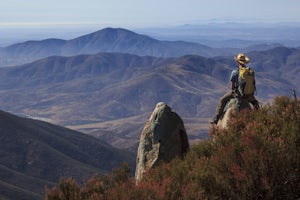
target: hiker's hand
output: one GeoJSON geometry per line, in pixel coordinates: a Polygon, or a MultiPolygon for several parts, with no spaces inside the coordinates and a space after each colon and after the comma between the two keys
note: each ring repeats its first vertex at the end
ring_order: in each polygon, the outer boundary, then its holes
{"type": "Polygon", "coordinates": [[[232,92],[232,96],[236,98],[240,96],[240,93],[235,89],[233,89],[232,92]]]}

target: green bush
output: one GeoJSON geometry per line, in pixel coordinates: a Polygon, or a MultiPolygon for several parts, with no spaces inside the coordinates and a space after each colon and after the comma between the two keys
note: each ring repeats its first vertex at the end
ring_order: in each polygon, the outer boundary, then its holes
{"type": "Polygon", "coordinates": [[[271,105],[264,106],[260,110],[251,112],[241,112],[231,120],[227,129],[212,128],[209,133],[214,140],[204,140],[193,146],[183,159],[175,159],[169,163],[163,163],[154,169],[149,170],[142,182],[136,185],[134,178],[130,177],[130,172],[128,165],[124,165],[119,169],[115,169],[112,175],[106,175],[102,177],[93,177],[80,188],[72,179],[61,180],[58,186],[46,191],[46,200],[78,199],[80,200],[117,199],[241,199],[296,199],[300,197],[300,104],[298,100],[285,97],[277,97],[271,105]]]}

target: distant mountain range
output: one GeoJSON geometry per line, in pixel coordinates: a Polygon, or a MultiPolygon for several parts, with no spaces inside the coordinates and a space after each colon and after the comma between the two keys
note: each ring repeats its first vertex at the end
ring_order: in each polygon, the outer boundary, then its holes
{"type": "MultiPolygon", "coordinates": [[[[51,122],[78,129],[98,136],[120,147],[130,148],[138,139],[141,129],[157,102],[164,101],[174,109],[185,119],[190,122],[187,132],[195,139],[204,137],[200,123],[208,130],[208,118],[213,116],[218,100],[228,89],[230,71],[235,68],[236,64],[233,60],[233,56],[223,57],[207,58],[195,55],[190,55],[174,58],[162,58],[116,53],[100,53],[91,55],[82,55],[67,57],[54,56],[20,66],[0,69],[0,108],[15,113],[24,113],[36,117],[47,119],[51,122]],[[115,139],[115,132],[119,133],[115,139]],[[83,126],[88,124],[92,126],[83,126]]],[[[300,50],[291,48],[279,47],[266,51],[254,51],[248,54],[252,61],[249,65],[256,69],[258,94],[258,99],[264,103],[278,95],[289,95],[293,87],[298,91],[299,79],[299,70],[300,50]]]]}
{"type": "MultiPolygon", "coordinates": [[[[243,23],[228,21],[209,21],[205,22],[196,22],[179,26],[171,27],[153,27],[136,29],[137,32],[143,33],[161,40],[179,40],[195,42],[210,46],[211,47],[244,48],[254,45],[261,44],[279,44],[291,47],[300,47],[300,35],[299,37],[300,26],[299,22],[290,23],[286,22],[270,23],[260,22],[250,23],[243,23]]],[[[256,50],[262,50],[261,48],[256,50]]]]}
{"type": "Polygon", "coordinates": [[[31,200],[43,198],[44,188],[46,185],[50,187],[62,177],[72,177],[79,182],[84,181],[96,174],[109,173],[113,167],[117,167],[123,162],[127,162],[134,170],[135,162],[133,155],[123,150],[116,149],[106,143],[76,131],[53,125],[48,123],[27,118],[21,118],[6,112],[0,111],[0,180],[0,199],[26,199],[31,200]]]}
{"type": "MultiPolygon", "coordinates": [[[[0,199],[41,199],[44,185],[50,185],[61,177],[71,176],[77,179],[89,177],[95,173],[108,172],[124,160],[134,167],[134,156],[141,131],[157,102],[164,101],[183,118],[190,142],[206,137],[209,127],[208,118],[213,116],[219,99],[229,88],[229,74],[237,66],[233,59],[238,49],[212,48],[195,43],[176,41],[161,41],[123,29],[108,28],[71,40],[49,39],[41,41],[30,41],[0,48],[0,110],[0,129],[1,144],[0,157],[0,199]],[[83,131],[84,134],[61,126],[83,131]],[[110,145],[132,151],[116,149],[110,145]],[[103,139],[98,140],[88,134],[103,139]],[[48,121],[43,122],[34,119],[48,121]]],[[[257,91],[258,100],[263,103],[269,102],[275,95],[291,95],[292,88],[299,92],[300,78],[300,49],[271,44],[263,44],[247,48],[251,61],[249,65],[256,71],[257,91]]]]}
{"type": "MultiPolygon", "coordinates": [[[[28,63],[33,61],[51,56],[70,56],[82,54],[93,54],[103,52],[108,52],[127,53],[142,56],[169,57],[177,57],[189,54],[194,54],[206,57],[221,56],[227,56],[237,52],[239,49],[229,48],[213,48],[196,43],[180,41],[163,41],[155,39],[145,35],[138,34],[128,30],[119,28],[106,28],[96,32],[79,37],[71,40],[53,39],[49,39],[38,41],[29,41],[12,45],[6,47],[0,48],[0,67],[18,65],[28,63]]],[[[270,45],[262,45],[256,48],[260,50],[271,48],[270,45]]]]}

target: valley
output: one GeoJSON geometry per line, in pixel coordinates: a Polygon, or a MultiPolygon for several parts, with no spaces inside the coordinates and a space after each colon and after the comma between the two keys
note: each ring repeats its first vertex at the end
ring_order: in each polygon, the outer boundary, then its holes
{"type": "MultiPolygon", "coordinates": [[[[89,177],[96,173],[102,174],[107,173],[124,161],[129,163],[131,168],[134,169],[136,153],[141,132],[157,102],[166,102],[183,120],[189,141],[192,145],[207,137],[211,126],[208,121],[214,114],[219,99],[229,88],[229,77],[236,64],[233,58],[240,48],[214,48],[191,42],[175,41],[162,41],[124,29],[107,28],[93,33],[81,36],[70,40],[50,39],[39,41],[29,41],[0,48],[0,98],[1,160],[1,172],[6,175],[0,176],[0,184],[11,196],[25,195],[27,199],[41,199],[44,184],[51,185],[61,177],[71,176],[81,180],[89,177]]],[[[257,49],[252,46],[246,53],[251,59],[249,66],[256,71],[257,98],[261,104],[267,104],[276,96],[291,96],[293,88],[298,94],[300,81],[300,49],[279,45],[261,44],[257,49]]]]}
{"type": "MultiPolygon", "coordinates": [[[[169,57],[144,56],[114,52],[90,54],[82,54],[70,56],[51,56],[47,49],[53,50],[59,42],[65,45],[66,41],[56,40],[48,40],[33,43],[46,51],[45,56],[50,56],[22,65],[0,68],[0,109],[45,120],[52,123],[68,127],[95,136],[108,142],[117,147],[130,149],[134,152],[141,130],[154,106],[161,101],[166,102],[184,119],[188,133],[193,141],[207,137],[209,126],[208,121],[214,114],[219,99],[226,91],[228,87],[228,78],[235,65],[233,58],[234,54],[206,58],[195,54],[193,50],[187,51],[188,55],[176,57],[176,53],[169,57]]],[[[248,53],[251,60],[250,66],[256,71],[257,83],[257,96],[260,102],[264,104],[277,95],[289,95],[293,88],[297,90],[299,72],[297,68],[300,56],[299,49],[280,46],[266,51],[252,51],[248,53]]],[[[84,41],[77,53],[89,52],[87,47],[94,48],[93,52],[106,50],[101,46],[97,51],[96,46],[102,42],[108,52],[113,48],[118,52],[125,42],[128,50],[143,44],[143,48],[148,47],[147,43],[137,44],[143,41],[150,41],[164,45],[160,41],[122,29],[105,29],[97,32],[68,41],[68,45],[78,43],[74,41],[84,41]],[[138,41],[129,45],[129,41],[138,41]]],[[[37,49],[26,48],[27,43],[6,47],[12,50],[17,62],[19,58],[33,54],[37,49]],[[20,45],[26,52],[20,51],[20,45]]],[[[166,49],[171,44],[178,49],[182,49],[181,44],[169,42],[165,44],[166,49]]],[[[151,48],[164,49],[160,46],[151,45],[151,48]]],[[[64,46],[65,49],[79,49],[71,47],[64,46]]],[[[2,57],[6,55],[0,53],[2,57]]]]}

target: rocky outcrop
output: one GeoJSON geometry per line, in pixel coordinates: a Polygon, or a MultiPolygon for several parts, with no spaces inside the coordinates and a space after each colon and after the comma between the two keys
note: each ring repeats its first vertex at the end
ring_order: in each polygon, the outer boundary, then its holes
{"type": "Polygon", "coordinates": [[[217,124],[217,127],[222,128],[226,128],[231,117],[233,115],[237,113],[242,110],[247,109],[252,109],[251,106],[248,101],[244,99],[234,98],[230,100],[227,106],[227,108],[224,114],[220,119],[217,124]]]}
{"type": "Polygon", "coordinates": [[[187,151],[189,147],[188,137],[187,136],[183,121],[177,113],[171,110],[171,108],[166,104],[160,101],[156,106],[150,118],[147,122],[141,134],[140,141],[138,149],[136,165],[136,171],[135,176],[137,183],[142,179],[145,172],[149,169],[154,167],[162,161],[164,162],[168,162],[178,156],[183,156],[187,151]]]}

